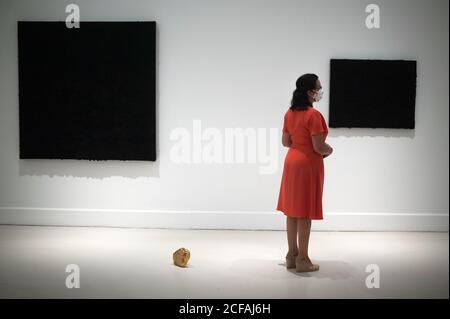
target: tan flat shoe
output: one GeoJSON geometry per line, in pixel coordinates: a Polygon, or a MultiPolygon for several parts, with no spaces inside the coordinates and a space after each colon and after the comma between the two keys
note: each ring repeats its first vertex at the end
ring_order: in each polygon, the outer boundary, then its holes
{"type": "Polygon", "coordinates": [[[286,267],[287,269],[296,268],[296,264],[295,261],[298,254],[294,255],[287,253],[286,258],[286,267]]]}
{"type": "Polygon", "coordinates": [[[311,272],[319,270],[319,266],[320,265],[316,264],[309,265],[303,262],[300,262],[299,258],[296,258],[295,260],[295,264],[296,272],[311,272]]]}

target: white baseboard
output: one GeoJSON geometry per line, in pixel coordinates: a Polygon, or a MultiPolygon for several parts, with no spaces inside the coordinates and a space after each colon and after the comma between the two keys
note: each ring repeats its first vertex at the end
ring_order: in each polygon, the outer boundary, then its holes
{"type": "MultiPolygon", "coordinates": [[[[283,213],[278,211],[270,212],[200,211],[135,210],[99,209],[34,208],[26,207],[0,207],[0,224],[52,226],[86,226],[109,227],[154,228],[177,229],[220,229],[243,230],[286,230],[286,219],[283,213]]],[[[426,231],[449,232],[449,214],[365,213],[324,213],[324,219],[312,222],[312,230],[323,231],[426,231]]]]}

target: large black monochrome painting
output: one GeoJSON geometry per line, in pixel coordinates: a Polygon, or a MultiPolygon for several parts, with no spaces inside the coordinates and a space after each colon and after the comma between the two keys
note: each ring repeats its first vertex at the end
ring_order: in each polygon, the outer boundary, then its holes
{"type": "Polygon", "coordinates": [[[18,21],[19,77],[20,159],[64,159],[156,161],[155,74],[155,22],[80,22],[80,28],[67,28],[65,22],[28,22],[18,21]]]}
{"type": "Polygon", "coordinates": [[[413,129],[415,125],[416,71],[416,61],[408,60],[333,59],[332,59],[330,63],[330,100],[329,127],[352,127],[375,128],[398,128],[413,129]]]}

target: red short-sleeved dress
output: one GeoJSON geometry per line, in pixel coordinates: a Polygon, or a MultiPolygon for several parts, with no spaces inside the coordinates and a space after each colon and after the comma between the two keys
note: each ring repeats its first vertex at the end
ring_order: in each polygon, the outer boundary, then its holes
{"type": "Polygon", "coordinates": [[[291,144],[285,158],[281,184],[278,200],[277,210],[282,212],[287,216],[291,217],[315,219],[323,219],[322,204],[322,196],[324,180],[324,169],[323,156],[314,151],[312,143],[311,136],[320,133],[324,133],[328,136],[328,128],[324,118],[320,112],[312,106],[303,111],[294,111],[290,109],[285,113],[284,120],[283,133],[289,132],[291,139],[291,144]]]}

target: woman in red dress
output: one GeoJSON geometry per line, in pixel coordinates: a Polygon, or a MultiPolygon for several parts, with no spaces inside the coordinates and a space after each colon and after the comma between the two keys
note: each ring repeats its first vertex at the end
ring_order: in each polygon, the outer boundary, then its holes
{"type": "Polygon", "coordinates": [[[311,220],[323,220],[322,203],[322,197],[324,177],[324,168],[323,159],[332,153],[334,149],[325,142],[328,132],[328,128],[323,116],[312,104],[320,100],[322,96],[322,86],[316,74],[303,74],[296,82],[296,89],[293,94],[291,105],[284,117],[282,142],[283,146],[289,147],[284,163],[283,173],[278,201],[277,210],[282,211],[287,217],[287,233],[289,250],[286,256],[286,268],[296,268],[297,272],[315,271],[319,269],[319,265],[312,263],[308,255],[308,247],[311,225],[311,220]]]}

